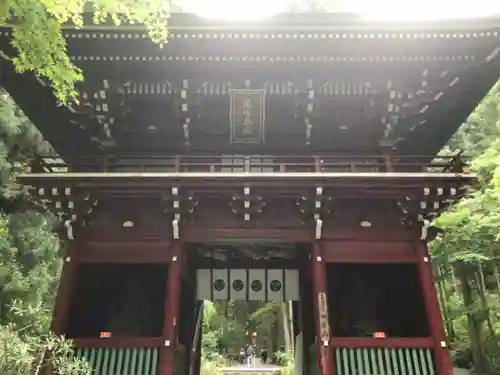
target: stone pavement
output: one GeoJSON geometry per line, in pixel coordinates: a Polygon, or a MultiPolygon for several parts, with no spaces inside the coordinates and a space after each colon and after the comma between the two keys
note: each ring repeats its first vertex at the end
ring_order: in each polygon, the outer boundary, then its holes
{"type": "Polygon", "coordinates": [[[276,365],[270,364],[261,363],[260,358],[256,358],[255,362],[249,365],[245,364],[240,364],[230,367],[222,368],[221,371],[224,375],[243,374],[250,374],[254,375],[261,374],[276,374],[281,372],[281,367],[276,365]]]}

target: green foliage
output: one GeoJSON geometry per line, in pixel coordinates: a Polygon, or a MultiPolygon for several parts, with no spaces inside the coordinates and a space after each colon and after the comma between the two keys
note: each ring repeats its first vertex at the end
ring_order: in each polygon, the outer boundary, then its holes
{"type": "Polygon", "coordinates": [[[55,375],[89,375],[89,367],[79,359],[71,359],[71,343],[48,333],[53,302],[61,265],[60,248],[60,240],[53,231],[58,222],[31,202],[28,197],[15,183],[15,175],[25,169],[27,162],[36,151],[50,149],[42,140],[38,132],[21,113],[9,97],[2,91],[0,95],[0,334],[0,374],[33,375],[39,372],[41,365],[51,364],[55,375]]]}
{"type": "Polygon", "coordinates": [[[0,245],[3,249],[0,253],[0,323],[11,323],[35,333],[47,331],[48,322],[41,322],[35,319],[40,312],[37,308],[46,307],[45,317],[48,317],[57,283],[58,272],[61,264],[59,254],[59,240],[52,232],[53,225],[44,215],[30,211],[8,215],[3,220],[2,229],[0,233],[0,245]],[[12,309],[14,305],[19,310],[24,310],[24,315],[14,314],[12,309]]]}
{"type": "Polygon", "coordinates": [[[282,366],[281,373],[283,375],[293,375],[295,370],[294,353],[290,351],[281,351],[276,353],[275,354],[276,360],[276,364],[282,366]]]}
{"type": "Polygon", "coordinates": [[[498,372],[500,368],[500,347],[499,343],[500,325],[500,304],[498,298],[500,291],[500,278],[498,270],[500,253],[500,180],[499,176],[500,156],[500,87],[498,83],[469,118],[449,143],[448,150],[464,149],[466,154],[474,156],[470,171],[478,175],[478,184],[467,197],[438,218],[434,224],[443,229],[444,233],[431,244],[434,262],[445,272],[438,285],[442,293],[442,304],[457,365],[464,367],[473,367],[480,372],[498,372]]]}
{"type": "Polygon", "coordinates": [[[58,337],[51,335],[47,335],[42,337],[32,336],[21,336],[18,331],[11,326],[0,326],[0,373],[4,374],[21,375],[36,374],[44,366],[51,365],[54,375],[91,375],[91,370],[88,364],[84,361],[80,359],[69,359],[73,353],[70,342],[58,337]]]}
{"type": "Polygon", "coordinates": [[[260,301],[219,301],[213,302],[205,301],[202,348],[204,357],[212,359],[221,354],[236,359],[241,349],[252,342],[252,336],[256,334],[257,345],[261,348],[266,347],[269,352],[276,351],[284,343],[279,342],[278,331],[281,321],[281,313],[284,306],[281,301],[274,301],[265,303],[260,301]]]}
{"type": "Polygon", "coordinates": [[[219,356],[208,358],[202,356],[202,361],[200,371],[200,375],[222,375],[221,369],[228,365],[227,360],[223,356],[217,355],[219,356]]]}
{"type": "Polygon", "coordinates": [[[496,141],[500,138],[500,83],[497,83],[490,92],[480,104],[450,141],[448,146],[453,149],[461,149],[466,151],[467,155],[478,157],[496,141]]]}
{"type": "Polygon", "coordinates": [[[19,73],[33,72],[51,83],[57,98],[61,103],[66,104],[69,100],[76,99],[75,83],[83,79],[82,71],[72,64],[67,53],[66,43],[62,34],[63,25],[70,23],[78,27],[82,27],[84,10],[93,12],[94,23],[103,23],[109,16],[117,25],[124,21],[144,24],[152,40],[156,42],[165,42],[167,37],[167,22],[172,2],[168,0],[54,0],[4,0],[0,6],[0,25],[10,24],[13,28],[13,34],[12,44],[19,54],[11,59],[19,73]]]}

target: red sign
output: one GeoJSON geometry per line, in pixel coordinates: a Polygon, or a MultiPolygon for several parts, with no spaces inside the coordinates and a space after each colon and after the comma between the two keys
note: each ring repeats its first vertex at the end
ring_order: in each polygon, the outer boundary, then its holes
{"type": "Polygon", "coordinates": [[[111,332],[101,332],[100,334],[100,338],[111,338],[111,332]]]}
{"type": "Polygon", "coordinates": [[[373,336],[375,337],[373,338],[379,338],[377,339],[386,338],[386,334],[383,332],[375,332],[373,336]]]}

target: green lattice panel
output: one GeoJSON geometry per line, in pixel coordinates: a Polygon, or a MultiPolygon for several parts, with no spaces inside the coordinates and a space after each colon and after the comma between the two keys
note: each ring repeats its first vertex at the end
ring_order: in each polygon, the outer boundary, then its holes
{"type": "Polygon", "coordinates": [[[79,348],[75,350],[75,356],[86,359],[89,363],[93,370],[93,375],[157,375],[158,348],[122,348],[118,349],[114,348],[79,348]]]}
{"type": "Polygon", "coordinates": [[[339,375],[435,375],[435,367],[431,349],[397,348],[339,348],[335,350],[336,373],[339,375]]]}

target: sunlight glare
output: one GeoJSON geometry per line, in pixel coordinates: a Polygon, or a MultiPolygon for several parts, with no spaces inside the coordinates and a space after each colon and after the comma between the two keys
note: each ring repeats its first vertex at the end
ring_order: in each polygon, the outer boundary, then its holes
{"type": "MultiPolygon", "coordinates": [[[[500,0],[419,0],[415,1],[389,0],[316,0],[326,5],[329,11],[333,12],[357,14],[367,19],[386,21],[407,21],[475,18],[500,15],[500,0]]],[[[203,18],[240,21],[248,21],[264,19],[279,13],[287,12],[292,0],[185,0],[185,10],[196,14],[203,18]]],[[[295,0],[300,4],[304,4],[307,0],[295,0]]]]}
{"type": "Polygon", "coordinates": [[[290,2],[289,0],[185,0],[186,4],[182,6],[188,11],[196,14],[204,18],[225,20],[246,21],[258,20],[266,18],[279,13],[286,12],[287,6],[290,2]]]}
{"type": "Polygon", "coordinates": [[[346,6],[346,11],[359,14],[365,18],[370,19],[384,21],[414,21],[437,20],[475,18],[486,17],[500,14],[500,1],[496,0],[478,0],[474,1],[466,0],[424,0],[412,1],[390,0],[369,1],[365,0],[350,0],[346,6]]]}

